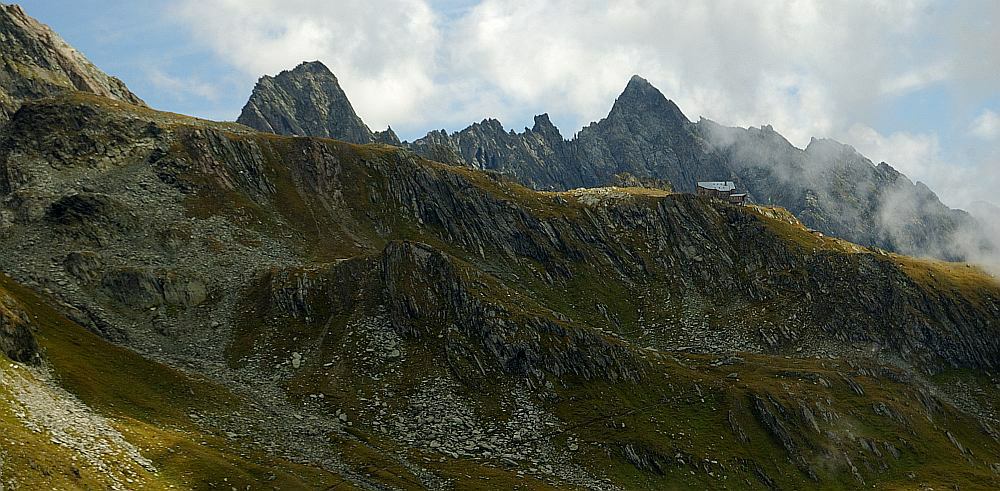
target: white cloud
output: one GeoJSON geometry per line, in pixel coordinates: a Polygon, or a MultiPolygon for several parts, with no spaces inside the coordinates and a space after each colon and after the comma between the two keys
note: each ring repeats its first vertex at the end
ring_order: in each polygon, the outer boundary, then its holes
{"type": "Polygon", "coordinates": [[[840,138],[850,143],[860,152],[876,163],[883,161],[887,162],[912,180],[925,183],[937,194],[946,205],[969,210],[975,201],[986,200],[995,201],[1000,184],[1000,163],[991,150],[982,155],[968,154],[957,156],[949,155],[943,150],[937,135],[930,133],[895,132],[885,135],[870,127],[858,124],[853,127],[840,138]]]}
{"type": "Polygon", "coordinates": [[[984,110],[973,122],[970,128],[972,134],[982,139],[989,140],[995,139],[1000,136],[1000,115],[990,110],[984,110]]]}
{"type": "Polygon", "coordinates": [[[470,12],[457,29],[454,57],[461,72],[482,76],[485,88],[503,94],[521,106],[545,108],[559,121],[580,125],[603,116],[631,73],[641,73],[693,118],[702,115],[730,124],[770,123],[796,143],[804,145],[812,135],[828,135],[832,130],[847,127],[881,96],[876,87],[894,70],[892,60],[905,56],[892,50],[913,32],[897,26],[908,26],[919,12],[920,2],[896,3],[878,6],[831,2],[776,1],[772,2],[700,2],[670,1],[586,2],[565,0],[546,2],[486,0],[470,12]]]}
{"type": "Polygon", "coordinates": [[[897,132],[887,135],[883,135],[873,128],[856,123],[842,138],[850,143],[861,153],[876,163],[883,161],[888,162],[899,170],[913,179],[920,180],[936,167],[941,165],[941,151],[938,137],[933,134],[917,134],[905,132],[897,132]]]}
{"type": "Polygon", "coordinates": [[[896,96],[924,88],[930,85],[948,79],[950,68],[947,63],[939,62],[940,63],[925,66],[910,70],[896,76],[891,77],[883,81],[881,87],[882,93],[891,96],[896,96]]]}
{"type": "Polygon", "coordinates": [[[210,47],[221,58],[254,77],[292,68],[302,61],[321,60],[332,69],[367,122],[376,129],[384,127],[389,123],[406,122],[421,118],[419,103],[433,92],[439,42],[437,15],[423,0],[357,0],[336,2],[300,0],[184,0],[170,12],[192,31],[196,39],[210,47]]]}
{"type": "Polygon", "coordinates": [[[173,97],[178,98],[197,97],[208,100],[217,100],[219,95],[219,90],[215,85],[198,80],[173,76],[158,68],[151,68],[146,71],[146,76],[149,81],[156,89],[170,93],[173,97]]]}

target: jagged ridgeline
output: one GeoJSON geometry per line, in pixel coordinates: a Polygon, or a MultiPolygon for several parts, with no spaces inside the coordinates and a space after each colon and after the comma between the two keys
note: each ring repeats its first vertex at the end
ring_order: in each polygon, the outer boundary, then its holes
{"type": "MultiPolygon", "coordinates": [[[[678,191],[693,192],[697,181],[733,181],[757,203],[780,206],[790,211],[809,227],[859,244],[907,254],[960,260],[996,252],[997,245],[981,232],[981,226],[964,211],[948,209],[924,184],[914,183],[885,163],[875,165],[850,147],[830,140],[815,140],[804,150],[795,147],[769,126],[748,129],[724,127],[706,119],[693,124],[677,106],[646,80],[637,76],[631,79],[606,118],[583,128],[572,140],[566,140],[545,114],[535,117],[534,125],[520,133],[506,130],[497,119],[487,119],[452,134],[439,130],[404,146],[431,160],[502,172],[537,190],[561,190],[614,184],[617,174],[666,180],[678,191]]],[[[260,80],[239,121],[262,131],[293,135],[330,136],[357,143],[381,142],[400,145],[394,134],[388,139],[373,135],[356,115],[332,73],[318,61],[260,80]]]]}
{"type": "MultiPolygon", "coordinates": [[[[354,139],[358,144],[320,137],[282,136],[249,128],[160,112],[96,92],[60,90],[52,97],[24,99],[0,132],[0,481],[2,489],[276,488],[281,489],[614,489],[997,488],[1000,469],[995,368],[1000,361],[1000,284],[975,267],[896,255],[817,233],[781,207],[736,206],[674,191],[687,188],[631,167],[602,169],[617,187],[536,191],[499,172],[437,162],[415,150],[382,144],[355,115],[330,73],[315,62],[261,82],[243,117],[268,118],[294,106],[301,87],[326,87],[283,128],[354,139]]],[[[636,78],[603,123],[654,142],[703,138],[704,122],[693,124],[645,82],[636,78]],[[641,132],[635,105],[673,121],[673,135],[641,132]]],[[[583,139],[594,127],[561,148],[571,153],[590,140],[595,152],[629,153],[645,147],[583,139]]],[[[679,173],[697,149],[672,154],[679,173]]],[[[558,136],[546,117],[538,118],[535,132],[558,136]]],[[[462,146],[436,148],[464,160],[462,146]]]]}

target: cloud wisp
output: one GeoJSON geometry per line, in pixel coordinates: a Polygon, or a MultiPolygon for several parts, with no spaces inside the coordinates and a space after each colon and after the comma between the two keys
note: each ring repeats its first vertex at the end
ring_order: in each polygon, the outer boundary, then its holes
{"type": "Polygon", "coordinates": [[[1000,137],[1000,115],[990,110],[984,110],[971,124],[970,129],[971,133],[977,137],[986,140],[994,140],[1000,137]]]}
{"type": "Polygon", "coordinates": [[[162,91],[169,93],[174,97],[181,98],[194,97],[212,101],[217,100],[219,96],[219,90],[217,86],[200,80],[183,78],[172,75],[159,68],[151,68],[146,71],[146,78],[153,86],[162,91]]]}

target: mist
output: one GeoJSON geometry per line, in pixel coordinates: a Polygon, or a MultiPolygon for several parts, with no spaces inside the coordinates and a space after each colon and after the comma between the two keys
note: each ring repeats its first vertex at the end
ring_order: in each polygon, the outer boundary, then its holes
{"type": "Polygon", "coordinates": [[[973,263],[996,276],[1000,271],[1000,208],[981,201],[968,212],[945,206],[933,191],[921,182],[914,182],[884,161],[877,165],[850,146],[828,139],[812,139],[805,149],[796,147],[769,126],[745,128],[725,127],[703,118],[696,126],[717,158],[722,159],[734,174],[733,178],[749,191],[754,200],[763,204],[774,204],[787,208],[808,226],[862,245],[895,251],[907,255],[973,263]]]}
{"type": "Polygon", "coordinates": [[[971,203],[969,213],[975,221],[973,230],[963,230],[952,239],[957,247],[972,244],[979,244],[979,247],[970,248],[966,251],[970,262],[981,266],[994,276],[1000,276],[1000,207],[993,204],[981,201],[971,203]]]}

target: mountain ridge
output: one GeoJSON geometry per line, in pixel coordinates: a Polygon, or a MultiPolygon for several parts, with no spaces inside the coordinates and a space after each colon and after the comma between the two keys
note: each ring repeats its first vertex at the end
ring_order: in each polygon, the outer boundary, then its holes
{"type": "MultiPolygon", "coordinates": [[[[813,138],[805,148],[797,148],[769,126],[755,128],[727,128],[706,119],[690,122],[677,105],[641,76],[634,75],[614,102],[607,117],[583,127],[572,139],[564,138],[545,113],[535,117],[533,126],[519,133],[506,130],[498,120],[489,117],[451,134],[438,129],[413,142],[399,142],[394,134],[381,139],[364,132],[364,136],[346,138],[359,144],[377,141],[406,147],[425,157],[457,165],[502,172],[537,190],[557,190],[610,185],[622,174],[667,181],[678,191],[693,192],[696,181],[732,180],[747,191],[752,201],[786,207],[812,228],[865,245],[908,254],[956,260],[993,255],[999,248],[968,213],[948,208],[921,184],[915,184],[887,164],[874,164],[850,146],[830,139],[813,138]]],[[[346,94],[336,86],[337,99],[349,105],[346,94]]],[[[272,127],[244,120],[260,130],[273,131],[272,127]]],[[[278,131],[287,134],[310,134],[306,130],[278,131]]],[[[320,136],[331,136],[329,131],[321,129],[311,133],[320,136]]],[[[352,111],[351,120],[363,125],[352,111]]],[[[294,113],[284,119],[295,120],[294,113]]]]}
{"type": "Polygon", "coordinates": [[[69,45],[47,26],[28,16],[20,6],[0,4],[0,39],[4,44],[2,64],[5,72],[18,74],[0,79],[0,124],[8,120],[23,102],[60,93],[69,90],[80,90],[134,104],[144,105],[143,101],[130,91],[123,82],[102,72],[80,53],[69,45]]]}

